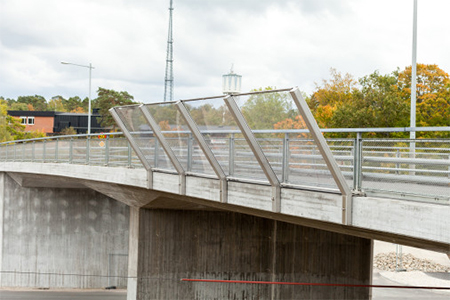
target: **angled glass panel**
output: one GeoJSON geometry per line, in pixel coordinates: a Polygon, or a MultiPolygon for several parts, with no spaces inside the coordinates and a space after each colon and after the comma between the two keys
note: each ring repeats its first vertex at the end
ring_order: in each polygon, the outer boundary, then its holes
{"type": "Polygon", "coordinates": [[[298,185],[337,189],[337,186],[315,142],[288,91],[273,91],[268,88],[258,93],[236,97],[236,101],[276,175],[281,182],[298,185]]]}
{"type": "Polygon", "coordinates": [[[145,107],[152,116],[159,127],[165,139],[185,171],[194,173],[212,175],[216,176],[214,171],[211,166],[190,130],[174,102],[168,103],[145,104],[145,107]]]}
{"type": "MultiPolygon", "coordinates": [[[[175,170],[171,162],[159,144],[153,132],[147,123],[142,112],[138,106],[126,106],[122,107],[119,107],[115,110],[122,121],[133,138],[134,141],[151,167],[161,169],[173,171],[175,170]]],[[[128,156],[129,149],[122,149],[126,151],[128,156]]]]}
{"type": "Polygon", "coordinates": [[[265,175],[253,154],[248,144],[236,123],[222,97],[212,98],[194,101],[186,101],[184,103],[191,116],[198,126],[202,135],[227,176],[268,181],[265,175]]]}

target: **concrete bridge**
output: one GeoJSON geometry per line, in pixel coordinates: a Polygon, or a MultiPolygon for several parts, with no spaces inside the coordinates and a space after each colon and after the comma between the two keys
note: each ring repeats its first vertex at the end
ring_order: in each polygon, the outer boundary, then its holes
{"type": "Polygon", "coordinates": [[[372,243],[374,239],[449,253],[450,202],[450,143],[448,139],[417,140],[399,139],[365,139],[362,132],[391,131],[450,131],[450,128],[347,129],[338,131],[355,132],[355,139],[324,139],[300,93],[294,89],[275,91],[289,96],[305,123],[305,128],[296,130],[251,130],[238,102],[259,93],[113,108],[111,112],[124,133],[95,136],[67,136],[3,144],[0,151],[2,229],[0,263],[2,285],[92,287],[128,284],[128,299],[287,299],[307,297],[322,299],[369,299],[370,288],[280,286],[181,282],[181,278],[355,284],[371,284],[372,243]],[[232,127],[218,130],[192,111],[204,104],[223,108],[223,119],[230,117],[232,127]]]}

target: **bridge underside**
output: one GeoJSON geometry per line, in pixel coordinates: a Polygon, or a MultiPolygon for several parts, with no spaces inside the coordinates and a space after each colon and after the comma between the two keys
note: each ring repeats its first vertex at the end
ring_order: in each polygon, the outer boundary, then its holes
{"type": "MultiPolygon", "coordinates": [[[[353,226],[346,226],[342,224],[284,214],[274,213],[270,211],[238,205],[207,200],[200,198],[161,191],[157,191],[135,186],[66,177],[14,172],[8,172],[7,174],[23,187],[73,188],[90,188],[109,197],[132,207],[139,207],[149,209],[197,210],[218,211],[224,211],[235,212],[289,223],[364,238],[383,241],[450,254],[449,244],[405,235],[353,226]]],[[[354,205],[358,204],[360,198],[356,197],[354,200],[354,205]]],[[[366,201],[364,197],[360,199],[366,201]]]]}
{"type": "Polygon", "coordinates": [[[152,209],[132,208],[130,224],[129,271],[128,292],[129,299],[369,299],[369,288],[308,286],[229,283],[184,282],[183,279],[294,282],[301,283],[329,283],[367,285],[371,283],[372,240],[360,238],[233,212],[152,209]]]}

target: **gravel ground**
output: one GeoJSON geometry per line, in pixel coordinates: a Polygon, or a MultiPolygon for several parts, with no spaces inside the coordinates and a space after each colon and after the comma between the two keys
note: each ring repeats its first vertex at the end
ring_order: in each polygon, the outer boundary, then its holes
{"type": "MultiPolygon", "coordinates": [[[[402,269],[403,271],[396,272],[396,267],[398,263],[395,244],[375,241],[374,248],[374,273],[379,273],[382,277],[403,285],[439,287],[446,287],[450,288],[450,260],[446,254],[409,247],[402,246],[402,264],[398,269],[402,269]]],[[[448,294],[450,299],[450,290],[443,290],[436,293],[441,293],[448,294]]]]}
{"type": "Polygon", "coordinates": [[[425,259],[416,257],[410,253],[403,254],[401,257],[397,257],[396,253],[392,252],[387,253],[380,253],[374,256],[374,267],[380,270],[389,271],[403,270],[407,272],[413,271],[430,272],[450,272],[450,266],[445,266],[435,262],[429,259],[425,259]]]}

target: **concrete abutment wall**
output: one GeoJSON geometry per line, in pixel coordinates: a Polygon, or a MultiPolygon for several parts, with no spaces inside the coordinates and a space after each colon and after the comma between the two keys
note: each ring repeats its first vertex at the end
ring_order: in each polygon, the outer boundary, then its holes
{"type": "Polygon", "coordinates": [[[303,286],[181,282],[182,278],[199,279],[325,283],[352,284],[371,284],[372,240],[365,239],[237,213],[211,211],[150,210],[133,208],[131,212],[130,227],[131,236],[129,269],[131,278],[128,285],[128,300],[135,299],[369,299],[369,288],[303,286]]]}
{"type": "Polygon", "coordinates": [[[98,288],[111,285],[126,286],[125,278],[108,278],[107,275],[129,276],[127,299],[344,299],[369,299],[369,289],[365,288],[208,283],[181,282],[181,278],[354,284],[370,284],[372,244],[370,240],[239,213],[207,210],[191,210],[147,209],[131,207],[88,188],[45,188],[23,187],[5,173],[0,173],[0,280],[1,286],[20,287],[80,288],[98,288]]]}
{"type": "Polygon", "coordinates": [[[108,279],[108,275],[127,277],[128,246],[129,207],[90,189],[48,188],[29,188],[21,186],[5,173],[0,173],[0,286],[9,287],[87,288],[102,288],[109,285],[126,286],[126,279],[115,277],[108,279]]]}

